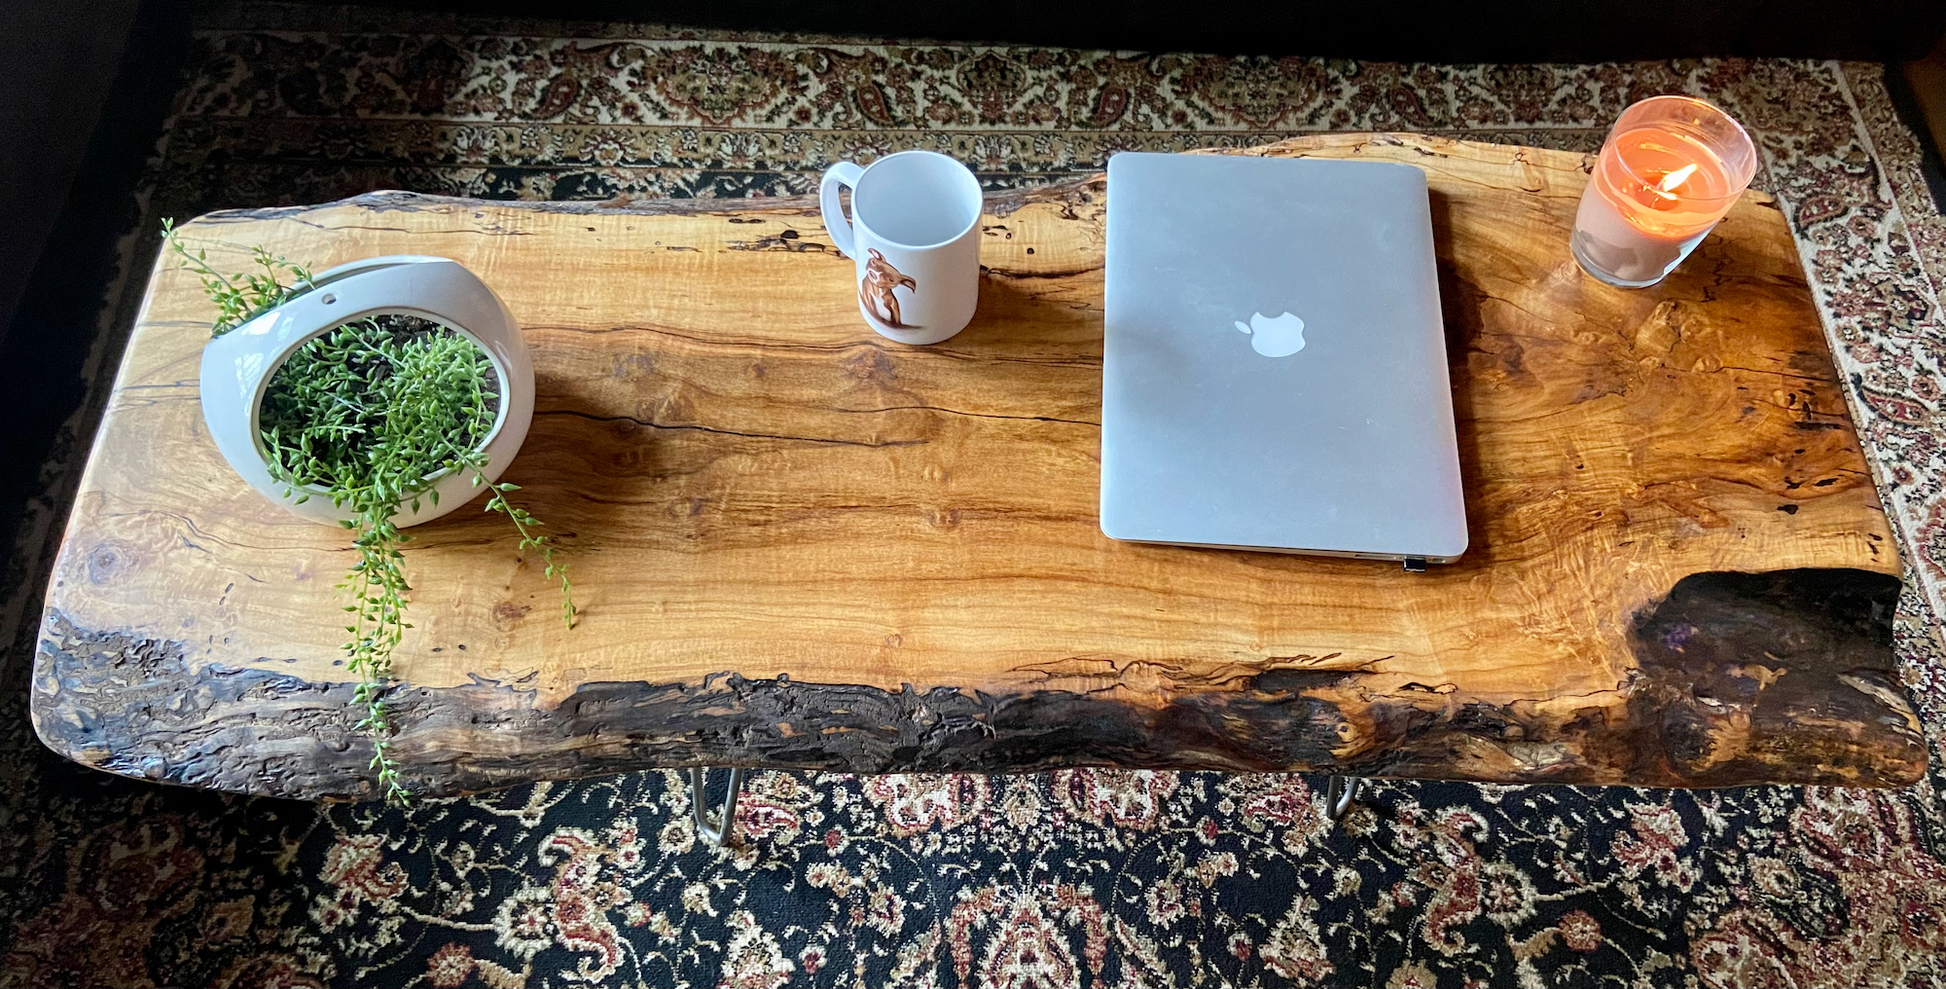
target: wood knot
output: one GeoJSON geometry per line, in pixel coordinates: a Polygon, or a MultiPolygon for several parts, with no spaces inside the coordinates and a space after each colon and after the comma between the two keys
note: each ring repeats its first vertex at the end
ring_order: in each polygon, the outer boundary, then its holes
{"type": "Polygon", "coordinates": [[[531,606],[514,604],[513,602],[503,601],[494,606],[491,613],[491,619],[495,626],[503,631],[509,630],[523,618],[531,610],[531,606]]]}
{"type": "Polygon", "coordinates": [[[617,355],[611,359],[610,377],[623,380],[647,376],[653,373],[655,364],[652,355],[636,353],[635,354],[617,355]]]}
{"type": "Polygon", "coordinates": [[[1670,299],[1660,302],[1644,321],[1636,328],[1633,341],[1634,349],[1645,357],[1661,358],[1667,356],[1681,339],[1687,317],[1678,304],[1670,299]]]}
{"type": "Polygon", "coordinates": [[[87,572],[90,582],[100,586],[111,581],[126,568],[130,555],[126,547],[111,541],[99,544],[87,554],[86,561],[87,572]]]}
{"type": "Polygon", "coordinates": [[[862,381],[897,378],[896,366],[891,357],[882,351],[875,348],[845,360],[842,364],[851,376],[862,381]]]}

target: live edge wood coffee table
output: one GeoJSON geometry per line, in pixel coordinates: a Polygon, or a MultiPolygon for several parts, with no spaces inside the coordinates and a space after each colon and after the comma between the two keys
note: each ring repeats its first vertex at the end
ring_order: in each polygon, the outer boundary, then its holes
{"type": "MultiPolygon", "coordinates": [[[[324,267],[364,256],[413,252],[457,258],[492,284],[527,330],[537,370],[540,411],[509,478],[562,541],[585,613],[564,630],[551,588],[495,517],[468,510],[412,531],[413,630],[397,654],[396,755],[410,789],[429,796],[646,767],[790,767],[853,771],[1027,771],[1074,764],[1694,788],[1769,782],[1898,786],[1920,778],[1926,757],[1920,728],[1895,677],[1889,629],[1899,565],[1783,216],[1752,192],[1679,272],[1652,290],[1619,292],[1580,274],[1566,248],[1585,161],[1575,154],[1390,135],[1298,139],[1261,153],[1410,162],[1430,179],[1472,546],[1460,563],[1409,574],[1397,564],[1116,543],[1097,529],[1104,191],[1101,178],[989,199],[979,317],[948,343],[912,349],[876,337],[859,320],[848,261],[835,254],[809,200],[667,201],[630,209],[462,201],[385,193],[317,207],[213,213],[183,231],[240,268],[252,244],[324,267]]],[[[302,521],[257,496],[224,465],[200,422],[196,372],[212,314],[193,276],[160,262],[81,486],[48,594],[32,697],[35,727],[54,750],[102,770],[161,781],[301,799],[369,797],[369,742],[354,729],[334,585],[352,557],[345,531],[302,521]]]]}

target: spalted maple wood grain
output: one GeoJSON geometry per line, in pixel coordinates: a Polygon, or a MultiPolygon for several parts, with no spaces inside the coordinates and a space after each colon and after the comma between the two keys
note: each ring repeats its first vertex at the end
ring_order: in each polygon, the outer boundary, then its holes
{"type": "MultiPolygon", "coordinates": [[[[1683,268],[1657,288],[1624,293],[1582,276],[1565,248],[1584,169],[1581,155],[1396,135],[1301,138],[1261,153],[1412,162],[1431,182],[1472,545],[1459,564],[1410,575],[1393,564],[1115,543],[1097,529],[1103,194],[1100,178],[989,198],[980,313],[944,345],[912,349],[876,337],[858,318],[850,277],[808,201],[665,202],[632,208],[472,202],[386,192],[316,207],[215,213],[183,227],[219,264],[258,244],[321,267],[379,253],[443,254],[480,272],[528,329],[540,395],[532,433],[507,477],[563,544],[585,612],[577,629],[561,628],[551,590],[499,520],[469,510],[417,529],[408,556],[415,627],[397,655],[397,755],[413,788],[428,795],[634,768],[704,763],[853,770],[1022,770],[1076,764],[1258,770],[1307,769],[1476,780],[1700,786],[1785,782],[1903,785],[1922,774],[1925,743],[1895,677],[1888,626],[1899,566],[1783,216],[1752,192],[1683,268]]],[[[363,797],[370,745],[351,728],[333,584],[352,556],[341,531],[298,520],[253,494],[223,463],[202,429],[194,376],[211,314],[193,277],[164,263],[156,269],[49,586],[34,692],[34,722],[49,746],[91,766],[160,780],[295,797],[363,797]]]]}

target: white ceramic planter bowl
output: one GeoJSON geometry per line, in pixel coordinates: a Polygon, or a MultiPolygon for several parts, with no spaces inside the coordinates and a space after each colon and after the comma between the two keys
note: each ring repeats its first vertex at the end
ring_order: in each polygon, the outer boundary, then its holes
{"type": "MultiPolygon", "coordinates": [[[[444,324],[483,347],[499,377],[501,396],[496,420],[484,444],[487,480],[497,480],[513,459],[529,431],[534,405],[533,370],[522,332],[502,302],[482,280],[457,262],[445,258],[401,255],[364,259],[332,269],[313,279],[314,288],[212,340],[202,353],[200,391],[204,420],[220,452],[237,473],[259,493],[299,515],[329,525],[351,518],[353,513],[335,506],[322,488],[299,488],[290,493],[268,473],[259,428],[260,405],[270,378],[301,346],[336,327],[373,315],[399,312],[444,324]]],[[[474,486],[469,471],[438,474],[428,491],[438,491],[438,504],[422,494],[416,512],[408,499],[395,518],[400,526],[418,525],[459,509],[485,490],[474,486]]]]}

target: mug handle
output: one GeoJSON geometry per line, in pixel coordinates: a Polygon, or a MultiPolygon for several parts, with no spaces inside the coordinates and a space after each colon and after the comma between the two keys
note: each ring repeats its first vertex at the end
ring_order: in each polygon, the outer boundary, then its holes
{"type": "Polygon", "coordinates": [[[848,257],[855,257],[853,227],[844,215],[839,196],[839,186],[855,188],[863,169],[853,162],[842,161],[833,165],[824,172],[820,184],[820,205],[823,222],[834,245],[848,257]]]}

